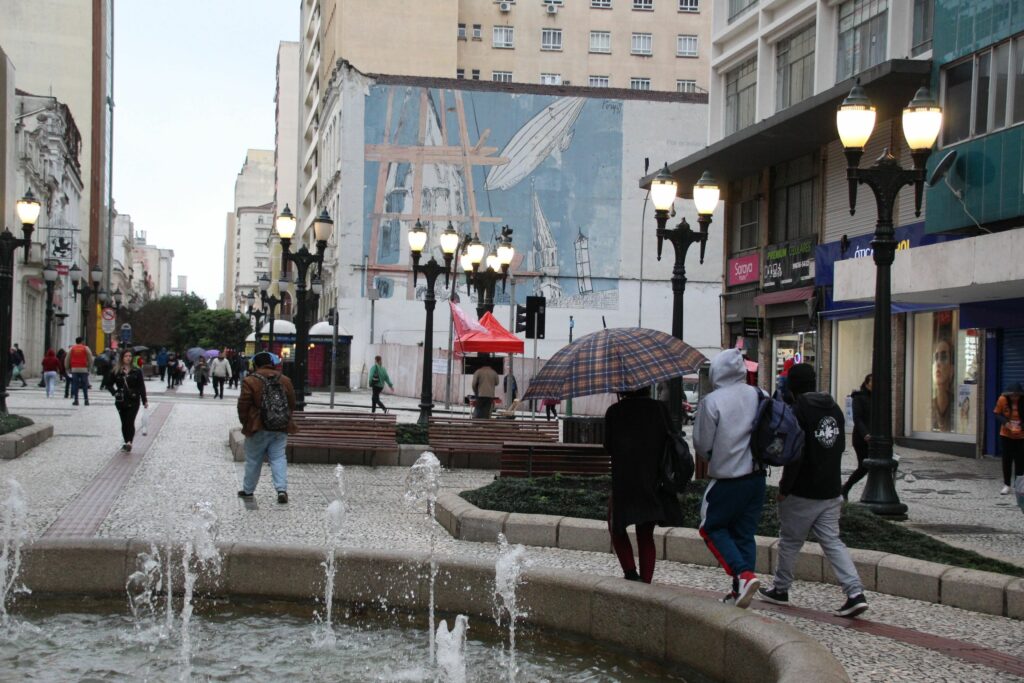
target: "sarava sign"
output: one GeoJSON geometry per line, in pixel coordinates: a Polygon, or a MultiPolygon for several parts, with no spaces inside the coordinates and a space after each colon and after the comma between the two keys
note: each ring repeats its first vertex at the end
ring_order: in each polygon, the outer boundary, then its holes
{"type": "Polygon", "coordinates": [[[755,283],[759,281],[759,266],[760,256],[757,252],[750,255],[729,259],[727,266],[727,285],[731,286],[751,283],[755,283]]]}
{"type": "Polygon", "coordinates": [[[809,237],[791,241],[787,243],[767,246],[765,253],[762,290],[768,291],[814,284],[814,254],[815,238],[809,237]]]}

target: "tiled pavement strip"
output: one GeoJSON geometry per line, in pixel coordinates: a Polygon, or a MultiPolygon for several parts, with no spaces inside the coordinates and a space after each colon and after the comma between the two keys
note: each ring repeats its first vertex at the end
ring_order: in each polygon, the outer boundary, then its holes
{"type": "MultiPolygon", "coordinates": [[[[151,401],[166,418],[162,427],[152,419],[148,447],[129,456],[109,454],[119,445],[116,414],[108,397],[97,397],[86,411],[30,391],[12,391],[11,408],[41,422],[52,413],[56,437],[19,459],[0,464],[2,478],[14,477],[26,487],[36,535],[55,534],[62,519],[72,518],[73,505],[88,509],[113,504],[98,530],[99,536],[164,538],[170,517],[180,530],[192,503],[202,499],[212,501],[221,520],[221,540],[320,543],[323,537],[323,509],[333,496],[333,467],[292,465],[289,472],[292,503],[284,507],[274,504],[266,468],[253,506],[244,506],[235,496],[241,467],[232,461],[226,447],[226,428],[234,422],[234,391],[223,402],[197,398],[193,384],[162,396],[151,381],[151,401]],[[106,467],[136,459],[130,479],[123,472],[117,481],[102,479],[106,467]]],[[[976,681],[1017,680],[1024,672],[1024,623],[870,592],[870,619],[852,620],[833,617],[827,612],[841,597],[835,586],[796,582],[792,600],[802,606],[778,607],[757,602],[754,607],[766,616],[789,622],[824,643],[841,661],[855,681],[969,680],[976,681]]],[[[1011,560],[1022,542],[1005,525],[1015,519],[1019,529],[1024,516],[1011,517],[997,506],[1010,500],[993,495],[981,501],[981,520],[978,497],[995,484],[984,473],[996,474],[992,464],[918,453],[904,457],[904,468],[927,466],[933,479],[919,478],[917,490],[924,490],[941,476],[951,489],[975,491],[974,498],[940,492],[905,496],[912,488],[904,483],[899,490],[911,507],[911,519],[944,524],[966,519],[989,529],[1011,560]],[[978,473],[971,479],[949,478],[943,471],[978,473]]],[[[422,549],[427,545],[423,515],[402,505],[404,469],[346,467],[348,510],[346,546],[422,549]]],[[[716,570],[660,561],[655,580],[697,595],[717,597],[724,587],[724,577],[716,570]]],[[[613,555],[531,547],[529,555],[532,564],[605,574],[619,574],[613,555]]],[[[446,536],[437,538],[438,553],[494,557],[494,545],[457,541],[446,536]]],[[[457,492],[485,484],[494,474],[472,470],[445,473],[445,489],[457,492]]],[[[385,398],[398,412],[400,421],[415,421],[415,399],[385,398]]],[[[367,405],[369,399],[360,394],[339,395],[340,402],[367,405]]]]}

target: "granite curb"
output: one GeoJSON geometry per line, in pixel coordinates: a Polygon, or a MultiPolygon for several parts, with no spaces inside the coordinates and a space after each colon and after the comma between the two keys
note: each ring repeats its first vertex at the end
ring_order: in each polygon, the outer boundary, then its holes
{"type": "MultiPolygon", "coordinates": [[[[1024,620],[1024,579],[991,572],[967,569],[870,550],[849,549],[865,589],[885,594],[956,607],[978,613],[1024,620]]],[[[605,522],[566,517],[498,512],[479,509],[453,492],[438,496],[435,518],[455,539],[494,543],[498,533],[505,533],[509,540],[533,546],[600,552],[611,552],[608,530],[605,522]]],[[[718,566],[696,529],[670,528],[657,538],[660,559],[702,566],[718,566]]],[[[795,578],[799,580],[836,584],[837,580],[819,544],[807,542],[799,553],[795,569],[795,578]]],[[[777,539],[757,535],[757,572],[774,573],[778,562],[777,539]]]]}
{"type": "MultiPolygon", "coordinates": [[[[524,621],[622,647],[656,660],[684,666],[716,681],[802,683],[808,680],[850,682],[839,661],[822,645],[795,627],[685,594],[673,587],[627,582],[612,577],[584,576],[567,570],[526,568],[519,590],[524,621]],[[693,648],[695,640],[709,645],[693,648]]],[[[365,605],[380,601],[419,611],[428,609],[430,565],[437,567],[436,592],[438,608],[489,620],[493,618],[494,562],[476,558],[442,556],[431,559],[425,553],[337,549],[334,595],[337,602],[365,605]]],[[[122,595],[138,554],[154,546],[141,539],[76,538],[72,539],[43,539],[25,547],[19,580],[35,594],[122,595]]],[[[319,600],[324,591],[324,548],[319,546],[237,543],[218,544],[222,563],[219,577],[202,577],[196,593],[213,597],[243,596],[306,601],[319,600]]],[[[159,548],[180,559],[181,548],[159,548]]]]}
{"type": "Polygon", "coordinates": [[[53,425],[46,423],[37,423],[0,435],[0,459],[9,460],[19,457],[32,448],[42,443],[53,436],[53,425]]]}

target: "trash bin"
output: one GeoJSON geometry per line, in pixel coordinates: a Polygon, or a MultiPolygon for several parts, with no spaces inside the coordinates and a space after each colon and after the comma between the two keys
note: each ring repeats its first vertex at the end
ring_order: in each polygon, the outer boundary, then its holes
{"type": "Polygon", "coordinates": [[[604,417],[592,417],[571,416],[563,418],[563,443],[591,444],[604,444],[604,417]]]}

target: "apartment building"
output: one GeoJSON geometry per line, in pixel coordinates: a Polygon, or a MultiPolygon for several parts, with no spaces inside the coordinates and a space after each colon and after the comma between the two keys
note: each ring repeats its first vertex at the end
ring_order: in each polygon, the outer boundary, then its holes
{"type": "Polygon", "coordinates": [[[232,256],[226,266],[226,277],[230,278],[230,289],[226,291],[225,301],[227,309],[244,310],[247,305],[246,296],[254,289],[258,288],[258,278],[262,275],[272,276],[272,250],[271,237],[274,220],[275,172],[275,155],[273,150],[249,149],[242,167],[236,179],[234,195],[234,210],[226,219],[227,240],[231,243],[226,252],[232,256]]]}

